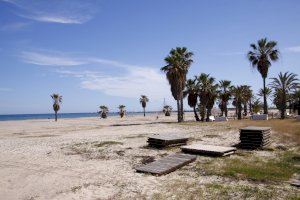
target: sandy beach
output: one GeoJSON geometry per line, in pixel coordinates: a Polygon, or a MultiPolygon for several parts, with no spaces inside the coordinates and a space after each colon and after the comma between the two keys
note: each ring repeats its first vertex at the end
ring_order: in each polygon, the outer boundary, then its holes
{"type": "MultiPolygon", "coordinates": [[[[163,199],[167,197],[173,199],[181,199],[179,194],[187,192],[185,187],[180,187],[179,183],[197,184],[197,187],[192,187],[187,190],[203,190],[206,196],[205,184],[218,183],[232,185],[237,185],[241,184],[265,188],[264,184],[252,183],[246,180],[234,180],[215,175],[206,175],[194,169],[199,169],[199,163],[208,161],[213,158],[198,156],[197,161],[167,175],[159,177],[135,172],[134,167],[139,165],[146,160],[150,158],[158,159],[173,152],[179,152],[180,148],[172,148],[164,150],[151,149],[146,146],[146,137],[152,134],[175,133],[191,137],[190,143],[197,143],[231,146],[239,142],[239,136],[238,128],[234,126],[229,126],[227,122],[215,123],[203,123],[199,126],[176,123],[176,115],[169,117],[160,116],[157,120],[155,114],[144,116],[128,116],[122,119],[116,116],[105,119],[94,118],[60,119],[57,123],[52,120],[41,120],[5,121],[0,122],[0,195],[1,199],[116,199],[163,199]]],[[[284,190],[286,195],[297,191],[288,184],[279,185],[277,192],[284,190]]],[[[275,153],[271,151],[257,151],[251,154],[273,157],[275,153]]],[[[188,113],[185,120],[192,121],[193,117],[192,113],[188,113]]],[[[192,196],[191,199],[197,199],[201,196],[192,196]]],[[[273,137],[276,145],[276,136],[273,137]]]]}

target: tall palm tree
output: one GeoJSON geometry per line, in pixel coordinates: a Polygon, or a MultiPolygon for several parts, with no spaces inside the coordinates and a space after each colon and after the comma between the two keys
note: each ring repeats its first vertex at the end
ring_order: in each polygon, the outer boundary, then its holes
{"type": "Polygon", "coordinates": [[[183,91],[185,86],[186,80],[186,76],[188,72],[189,68],[193,61],[192,59],[193,53],[188,51],[186,47],[175,47],[177,48],[171,50],[168,56],[164,59],[166,63],[166,66],[162,67],[161,70],[166,73],[166,76],[168,80],[171,87],[171,91],[172,95],[177,102],[178,122],[182,122],[183,120],[183,91]]]}
{"type": "Polygon", "coordinates": [[[274,102],[277,107],[279,107],[281,114],[281,119],[284,119],[285,117],[286,105],[287,101],[287,97],[290,93],[293,90],[299,87],[299,79],[295,78],[297,77],[297,75],[292,73],[286,72],[283,74],[281,71],[278,75],[278,78],[275,77],[270,79],[273,81],[270,84],[270,85],[274,90],[275,88],[275,98],[274,102]]]}
{"type": "Polygon", "coordinates": [[[105,119],[106,117],[107,119],[107,114],[109,111],[108,107],[104,105],[99,106],[100,109],[99,113],[101,116],[101,117],[105,119]]]}
{"type": "Polygon", "coordinates": [[[197,86],[199,89],[199,93],[200,101],[199,108],[201,119],[201,121],[204,121],[206,115],[206,111],[207,105],[209,101],[209,96],[212,90],[214,83],[215,79],[208,74],[202,73],[201,72],[200,76],[196,77],[197,82],[197,86]]]}
{"type": "Polygon", "coordinates": [[[170,116],[171,115],[172,107],[168,105],[165,105],[163,109],[163,111],[165,115],[166,116],[170,116]]]}
{"type": "Polygon", "coordinates": [[[119,105],[118,109],[119,107],[119,113],[121,118],[123,118],[125,114],[126,111],[125,108],[127,106],[123,105],[119,105]]]}
{"type": "Polygon", "coordinates": [[[58,94],[55,93],[51,95],[51,97],[53,101],[53,109],[55,113],[55,121],[57,121],[57,114],[60,109],[60,105],[62,102],[62,96],[58,94]]]}
{"type": "Polygon", "coordinates": [[[206,106],[207,110],[207,114],[206,121],[209,121],[209,117],[210,117],[212,113],[211,112],[216,100],[218,96],[218,89],[219,85],[217,84],[213,84],[211,87],[211,88],[208,94],[208,102],[206,106]]]}
{"type": "Polygon", "coordinates": [[[231,81],[227,80],[222,80],[220,81],[219,82],[219,95],[220,103],[219,108],[220,106],[222,113],[222,117],[225,112],[225,117],[227,117],[228,113],[228,109],[227,107],[229,99],[230,101],[231,95],[230,91],[231,81]]]}
{"type": "MultiPolygon", "coordinates": [[[[266,79],[268,75],[268,71],[271,66],[271,62],[277,61],[279,57],[279,52],[277,48],[276,50],[277,42],[275,41],[268,41],[266,37],[262,39],[258,40],[257,45],[256,44],[252,44],[250,45],[251,49],[251,51],[249,51],[247,55],[251,65],[259,71],[263,79],[263,87],[265,90],[266,86],[266,79]]],[[[264,97],[264,114],[268,114],[267,98],[265,94],[264,97]]]]}
{"type": "Polygon", "coordinates": [[[184,97],[188,96],[188,104],[192,109],[193,107],[194,114],[196,121],[200,121],[200,120],[197,113],[196,109],[198,96],[198,89],[196,83],[196,79],[192,80],[193,79],[188,79],[186,83],[186,87],[183,94],[184,94],[184,97]]]}
{"type": "Polygon", "coordinates": [[[144,116],[145,118],[145,110],[147,103],[148,101],[149,103],[149,98],[145,95],[141,95],[140,100],[140,102],[143,108],[144,116]]]}

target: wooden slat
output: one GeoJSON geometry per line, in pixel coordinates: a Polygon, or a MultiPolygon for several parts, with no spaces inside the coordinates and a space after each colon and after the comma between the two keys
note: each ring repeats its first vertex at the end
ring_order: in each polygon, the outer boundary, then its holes
{"type": "Polygon", "coordinates": [[[228,155],[235,152],[233,151],[236,151],[236,148],[234,147],[230,147],[218,146],[210,145],[196,144],[192,144],[194,145],[182,146],[181,148],[183,152],[190,153],[194,153],[206,155],[219,156],[223,156],[228,155]]]}
{"type": "Polygon", "coordinates": [[[196,160],[196,156],[195,155],[181,154],[174,154],[165,157],[161,159],[145,165],[135,168],[137,172],[149,173],[160,176],[161,175],[169,173],[183,166],[196,160]]]}

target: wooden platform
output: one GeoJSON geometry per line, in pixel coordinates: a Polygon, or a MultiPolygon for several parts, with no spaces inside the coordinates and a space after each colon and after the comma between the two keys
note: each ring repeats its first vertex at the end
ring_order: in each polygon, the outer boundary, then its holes
{"type": "Polygon", "coordinates": [[[196,160],[196,156],[195,155],[191,155],[178,153],[177,154],[173,154],[165,157],[161,159],[145,165],[140,166],[136,168],[135,168],[137,172],[148,173],[159,176],[162,175],[169,173],[178,169],[185,165],[186,165],[196,160]]]}
{"type": "Polygon", "coordinates": [[[172,146],[176,146],[185,145],[187,142],[189,138],[187,137],[174,134],[162,134],[160,135],[153,135],[149,137],[148,138],[148,142],[149,146],[161,148],[166,147],[172,146]]]}
{"type": "Polygon", "coordinates": [[[236,149],[235,147],[231,147],[217,146],[211,145],[195,144],[191,144],[193,145],[182,146],[181,148],[183,152],[188,153],[200,154],[204,155],[217,156],[224,156],[232,154],[236,151],[236,149]]]}

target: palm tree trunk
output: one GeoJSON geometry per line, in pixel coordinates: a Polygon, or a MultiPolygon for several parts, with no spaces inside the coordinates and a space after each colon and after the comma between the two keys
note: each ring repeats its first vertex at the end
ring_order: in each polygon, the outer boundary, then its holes
{"type": "MultiPolygon", "coordinates": [[[[264,114],[268,114],[268,110],[267,99],[265,92],[264,93],[263,95],[264,101],[264,114]]],[[[265,79],[267,78],[263,77],[263,85],[264,91],[267,91],[266,90],[266,86],[265,79]]]]}
{"type": "MultiPolygon", "coordinates": [[[[224,106],[225,110],[225,117],[229,116],[228,115],[228,112],[227,103],[226,101],[224,106]]],[[[222,116],[223,116],[223,115],[222,114],[222,116]]]]}
{"type": "Polygon", "coordinates": [[[252,112],[252,103],[250,98],[249,100],[249,110],[251,114],[252,112]]]}
{"type": "Polygon", "coordinates": [[[55,111],[55,121],[57,121],[57,111],[55,111]]]}
{"type": "Polygon", "coordinates": [[[144,116],[145,118],[145,107],[143,107],[144,116]]]}
{"type": "Polygon", "coordinates": [[[211,114],[211,109],[207,109],[207,114],[206,121],[209,121],[209,117],[211,114]]]}
{"type": "Polygon", "coordinates": [[[194,105],[193,109],[196,121],[200,121],[200,120],[197,113],[196,108],[194,105]]]}
{"type": "Polygon", "coordinates": [[[242,118],[241,111],[242,113],[242,106],[241,102],[238,102],[237,109],[238,107],[238,120],[241,120],[242,118]]]}
{"type": "Polygon", "coordinates": [[[183,115],[184,114],[183,107],[183,91],[182,89],[180,96],[181,112],[181,122],[185,121],[184,120],[183,115]]]}
{"type": "Polygon", "coordinates": [[[177,115],[178,118],[178,122],[181,122],[180,114],[181,116],[180,112],[181,112],[179,99],[177,97],[177,113],[178,117],[177,115]]]}

